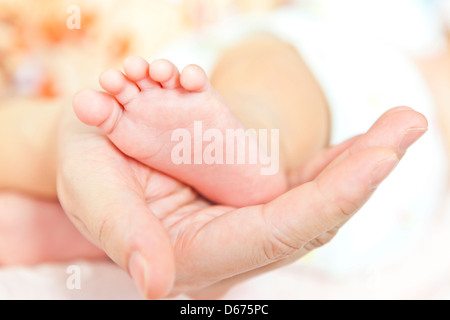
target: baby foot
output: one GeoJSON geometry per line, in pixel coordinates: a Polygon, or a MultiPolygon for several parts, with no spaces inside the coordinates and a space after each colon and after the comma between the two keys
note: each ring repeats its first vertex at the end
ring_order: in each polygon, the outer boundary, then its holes
{"type": "MultiPolygon", "coordinates": [[[[151,64],[138,57],[129,57],[124,64],[125,75],[119,71],[113,70],[103,73],[100,78],[100,84],[108,93],[87,90],[80,93],[74,98],[74,110],[79,119],[87,125],[99,127],[122,152],[146,165],[171,176],[194,187],[201,194],[212,201],[226,205],[241,206],[258,204],[268,202],[286,190],[286,178],[281,170],[273,175],[261,175],[263,165],[259,161],[255,164],[239,164],[227,161],[218,161],[206,164],[202,157],[209,145],[203,142],[203,133],[212,128],[215,133],[225,137],[227,130],[243,129],[243,126],[232,113],[222,98],[211,86],[205,72],[200,67],[193,65],[186,67],[181,74],[171,62],[159,59],[151,64]],[[191,144],[180,152],[180,140],[182,136],[187,136],[185,143],[191,144]],[[182,165],[174,159],[175,149],[184,161],[182,165]]],[[[219,149],[214,149],[213,156],[225,155],[227,149],[224,143],[219,149]]],[[[257,146],[257,139],[248,139],[249,149],[257,146]]],[[[213,138],[209,137],[209,141],[219,142],[214,134],[213,138]]]]}

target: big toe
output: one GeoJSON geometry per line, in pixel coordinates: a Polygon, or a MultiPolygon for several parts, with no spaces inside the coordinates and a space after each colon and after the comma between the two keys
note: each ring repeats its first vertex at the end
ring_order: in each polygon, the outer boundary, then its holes
{"type": "Polygon", "coordinates": [[[113,97],[105,93],[99,92],[92,90],[84,90],[76,95],[73,101],[73,105],[74,111],[79,120],[86,124],[86,125],[100,127],[104,132],[110,133],[114,128],[122,112],[122,107],[113,97]]]}

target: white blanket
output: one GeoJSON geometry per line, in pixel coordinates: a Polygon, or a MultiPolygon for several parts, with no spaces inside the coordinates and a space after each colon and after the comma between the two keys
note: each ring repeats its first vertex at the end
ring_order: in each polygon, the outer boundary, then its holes
{"type": "MultiPolygon", "coordinates": [[[[334,276],[310,266],[304,265],[301,261],[295,264],[248,281],[232,289],[224,298],[235,299],[399,299],[450,299],[450,257],[448,253],[448,243],[450,243],[450,196],[443,216],[436,223],[414,252],[410,252],[407,258],[388,263],[381,262],[351,276],[334,276]]],[[[64,264],[48,264],[35,267],[17,267],[0,269],[0,299],[141,299],[133,283],[126,273],[112,263],[102,262],[74,262],[64,264]],[[74,288],[72,265],[80,268],[80,289],[74,288]]]]}

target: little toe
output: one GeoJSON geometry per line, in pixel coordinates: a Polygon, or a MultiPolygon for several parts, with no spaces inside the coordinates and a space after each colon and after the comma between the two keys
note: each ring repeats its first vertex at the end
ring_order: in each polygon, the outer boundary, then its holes
{"type": "Polygon", "coordinates": [[[103,89],[105,90],[115,97],[121,104],[125,106],[127,104],[137,96],[140,90],[136,84],[130,80],[122,73],[116,70],[110,70],[103,73],[100,77],[100,83],[103,89]]]}
{"type": "Polygon", "coordinates": [[[160,88],[159,84],[151,79],[149,73],[149,63],[144,59],[140,57],[134,56],[129,56],[124,62],[124,70],[128,78],[136,83],[138,87],[142,90],[147,90],[155,88],[160,88]]]}
{"type": "Polygon", "coordinates": [[[118,122],[123,111],[122,107],[113,97],[106,93],[92,90],[84,90],[76,95],[73,101],[73,108],[76,115],[79,119],[81,121],[87,125],[98,127],[108,134],[112,132],[118,122]]]}
{"type": "Polygon", "coordinates": [[[189,91],[193,91],[200,92],[208,89],[210,83],[209,82],[206,72],[200,67],[196,65],[188,65],[183,71],[180,77],[180,81],[183,88],[189,91]]]}
{"type": "Polygon", "coordinates": [[[174,64],[167,60],[161,59],[162,60],[157,60],[151,63],[149,72],[151,78],[155,81],[160,83],[163,88],[168,89],[177,89],[180,85],[180,74],[177,68],[174,64]]]}

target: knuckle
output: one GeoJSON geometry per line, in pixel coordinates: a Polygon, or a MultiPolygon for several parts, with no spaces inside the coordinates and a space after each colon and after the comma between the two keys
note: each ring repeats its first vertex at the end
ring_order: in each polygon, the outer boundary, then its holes
{"type": "Polygon", "coordinates": [[[263,250],[265,257],[268,261],[277,261],[292,255],[299,249],[294,247],[284,240],[283,238],[273,234],[265,244],[263,250]]]}
{"type": "Polygon", "coordinates": [[[315,184],[317,192],[323,203],[331,208],[331,212],[337,212],[341,217],[347,218],[352,215],[357,211],[358,207],[355,202],[348,199],[344,199],[341,197],[335,197],[331,196],[325,192],[324,192],[319,180],[315,180],[315,184]]]}
{"type": "Polygon", "coordinates": [[[99,221],[95,229],[96,238],[100,246],[106,251],[108,251],[108,246],[111,244],[112,234],[114,234],[114,230],[116,226],[115,222],[114,224],[114,218],[113,220],[111,216],[103,216],[99,221]]]}
{"type": "Polygon", "coordinates": [[[337,227],[319,236],[306,244],[304,247],[307,251],[312,251],[319,248],[324,246],[331,242],[337,234],[339,230],[337,227]]]}
{"type": "Polygon", "coordinates": [[[307,242],[300,239],[296,239],[294,235],[296,234],[295,230],[289,230],[292,229],[286,226],[282,227],[268,220],[266,212],[264,216],[266,222],[265,224],[268,229],[266,233],[267,235],[266,239],[263,245],[264,258],[269,261],[276,261],[281,260],[293,255],[305,245],[307,242]]]}

